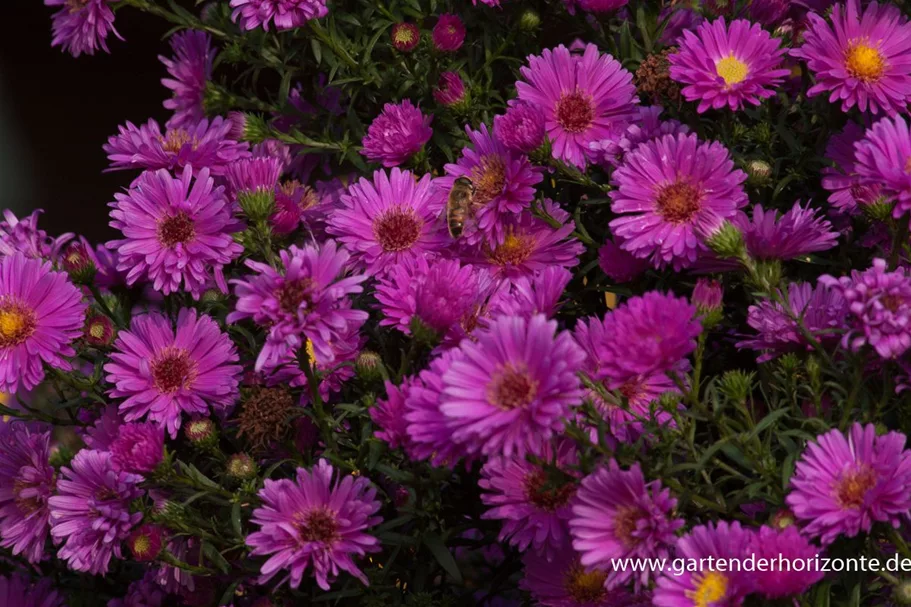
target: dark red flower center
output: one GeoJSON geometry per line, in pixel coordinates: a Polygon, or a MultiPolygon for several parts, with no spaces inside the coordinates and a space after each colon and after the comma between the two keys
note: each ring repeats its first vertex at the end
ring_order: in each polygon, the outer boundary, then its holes
{"type": "Polygon", "coordinates": [[[169,248],[192,241],[195,236],[195,226],[193,221],[187,213],[183,211],[179,211],[176,215],[162,218],[159,222],[157,228],[157,236],[160,243],[165,247],[169,248]]]}
{"type": "Polygon", "coordinates": [[[584,132],[590,127],[594,119],[595,111],[592,96],[577,90],[568,94],[564,93],[557,102],[555,108],[555,119],[564,131],[575,134],[584,132]]]}
{"type": "Polygon", "coordinates": [[[17,346],[23,343],[36,331],[37,319],[34,311],[25,303],[6,298],[0,304],[0,348],[7,348],[17,346]]]}
{"type": "Polygon", "coordinates": [[[475,203],[481,205],[486,204],[502,193],[506,183],[506,170],[503,158],[498,153],[482,156],[478,165],[473,168],[471,180],[475,188],[474,197],[475,203]]]}
{"type": "Polygon", "coordinates": [[[684,182],[677,182],[663,187],[659,192],[657,198],[657,205],[660,215],[667,221],[673,223],[685,223],[691,221],[702,205],[702,196],[700,190],[691,184],[684,182]]]}
{"type": "Polygon", "coordinates": [[[606,594],[604,583],[607,577],[606,573],[597,570],[587,571],[577,562],[568,569],[564,582],[564,588],[577,604],[584,605],[600,602],[606,594]]]}
{"type": "Polygon", "coordinates": [[[524,486],[526,499],[538,508],[547,512],[553,512],[566,505],[575,494],[576,488],[573,483],[566,483],[558,487],[549,486],[546,471],[537,469],[524,477],[524,486]]]}
{"type": "Polygon", "coordinates": [[[301,539],[306,542],[315,542],[328,544],[339,539],[338,524],[335,514],[324,508],[318,508],[305,513],[300,519],[298,526],[301,539]]]}
{"type": "Polygon", "coordinates": [[[198,372],[196,363],[190,356],[189,352],[185,349],[173,347],[167,347],[153,360],[151,365],[153,381],[156,389],[161,393],[172,394],[182,389],[189,389],[195,380],[198,372]]]}
{"type": "Polygon", "coordinates": [[[643,394],[641,383],[637,379],[632,379],[620,386],[619,391],[628,401],[632,402],[643,394]]]}
{"type": "Polygon", "coordinates": [[[488,257],[493,264],[502,266],[509,265],[519,265],[525,262],[531,255],[534,250],[535,241],[533,236],[525,234],[519,234],[511,233],[506,237],[502,243],[492,250],[488,252],[488,257]]]}
{"type": "Polygon", "coordinates": [[[881,302],[884,307],[888,310],[894,313],[896,312],[901,308],[905,301],[901,296],[894,294],[888,294],[881,298],[881,302]]]}
{"type": "Polygon", "coordinates": [[[37,484],[21,479],[16,479],[13,484],[13,492],[15,504],[23,515],[28,515],[41,509],[43,505],[43,501],[37,494],[30,497],[23,497],[21,492],[35,488],[37,484]]]}
{"type": "Polygon", "coordinates": [[[859,466],[861,467],[846,471],[836,485],[836,494],[839,504],[846,509],[858,509],[862,507],[866,493],[876,485],[878,478],[876,472],[872,469],[866,466],[859,466]]]}
{"type": "Polygon", "coordinates": [[[374,220],[372,227],[375,238],[385,252],[398,252],[410,249],[420,237],[423,223],[410,208],[396,207],[385,212],[374,220]]]}
{"type": "Polygon", "coordinates": [[[614,517],[614,534],[626,547],[633,547],[638,543],[632,534],[637,530],[638,521],[643,517],[643,513],[637,508],[632,506],[619,507],[614,517]]]}
{"type": "Polygon", "coordinates": [[[307,278],[286,280],[275,290],[275,296],[282,311],[291,314],[296,313],[301,305],[305,301],[309,303],[312,295],[311,288],[314,282],[307,278]]]}
{"type": "Polygon", "coordinates": [[[490,403],[503,410],[509,410],[526,407],[533,402],[537,394],[538,382],[532,377],[526,368],[505,364],[496,372],[488,386],[488,398],[490,403]]]}

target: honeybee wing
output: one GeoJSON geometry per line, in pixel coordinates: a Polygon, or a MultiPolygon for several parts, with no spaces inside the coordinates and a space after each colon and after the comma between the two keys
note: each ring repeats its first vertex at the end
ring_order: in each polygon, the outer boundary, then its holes
{"type": "Polygon", "coordinates": [[[460,177],[455,180],[449,193],[445,212],[447,225],[450,235],[454,238],[458,238],[461,234],[464,228],[465,223],[473,213],[473,203],[474,187],[471,181],[465,177],[460,177]]]}

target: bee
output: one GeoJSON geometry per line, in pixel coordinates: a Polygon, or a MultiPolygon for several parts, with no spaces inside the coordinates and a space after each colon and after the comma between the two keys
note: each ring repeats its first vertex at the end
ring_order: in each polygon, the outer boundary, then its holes
{"type": "Polygon", "coordinates": [[[462,233],[465,225],[474,215],[475,210],[474,197],[475,189],[471,180],[466,177],[460,177],[455,180],[452,188],[449,193],[446,211],[446,221],[450,235],[454,238],[458,238],[462,233]]]}

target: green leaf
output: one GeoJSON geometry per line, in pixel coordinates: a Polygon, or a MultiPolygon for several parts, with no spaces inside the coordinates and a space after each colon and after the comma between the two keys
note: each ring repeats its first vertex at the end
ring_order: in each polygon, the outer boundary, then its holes
{"type": "Polygon", "coordinates": [[[443,568],[458,584],[462,584],[462,576],[455,560],[448,548],[445,545],[441,537],[433,533],[424,535],[423,541],[434,557],[443,568]]]}
{"type": "Polygon", "coordinates": [[[311,47],[313,51],[315,61],[318,66],[321,63],[322,57],[321,45],[318,39],[312,37],[311,42],[311,47]]]}
{"type": "Polygon", "coordinates": [[[782,408],[771,413],[758,422],[749,435],[749,440],[758,436],[762,432],[780,419],[788,414],[789,410],[785,408],[782,408]]]}
{"type": "Polygon", "coordinates": [[[213,545],[205,541],[204,540],[202,546],[204,555],[221,571],[226,574],[230,572],[230,564],[213,545]]]}
{"type": "Polygon", "coordinates": [[[241,583],[242,579],[237,579],[230,584],[225,591],[221,597],[218,603],[219,607],[229,605],[233,603],[235,599],[235,593],[238,585],[241,583]]]}
{"type": "Polygon", "coordinates": [[[241,511],[240,502],[235,502],[232,507],[231,518],[232,527],[236,535],[241,538],[245,537],[243,533],[241,519],[241,511]]]}

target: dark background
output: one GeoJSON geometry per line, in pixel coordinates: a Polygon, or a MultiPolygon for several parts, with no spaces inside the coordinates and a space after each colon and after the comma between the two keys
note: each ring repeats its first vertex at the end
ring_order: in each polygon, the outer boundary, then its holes
{"type": "Polygon", "coordinates": [[[5,28],[0,40],[0,208],[10,208],[20,216],[40,207],[46,211],[38,225],[53,235],[68,231],[82,234],[94,242],[108,239],[116,235],[108,226],[108,202],[136,176],[129,172],[102,173],[108,162],[101,146],[127,119],[137,124],[151,117],[163,124],[169,113],[160,105],[170,92],[159,83],[166,72],[156,56],[171,54],[167,43],[162,37],[169,27],[161,20],[129,9],[117,12],[115,26],[125,42],[111,35],[107,40],[111,55],[102,52],[76,59],[57,47],[51,48],[51,17],[55,9],[44,6],[41,0],[6,0],[14,6],[4,7],[5,28]]]}

